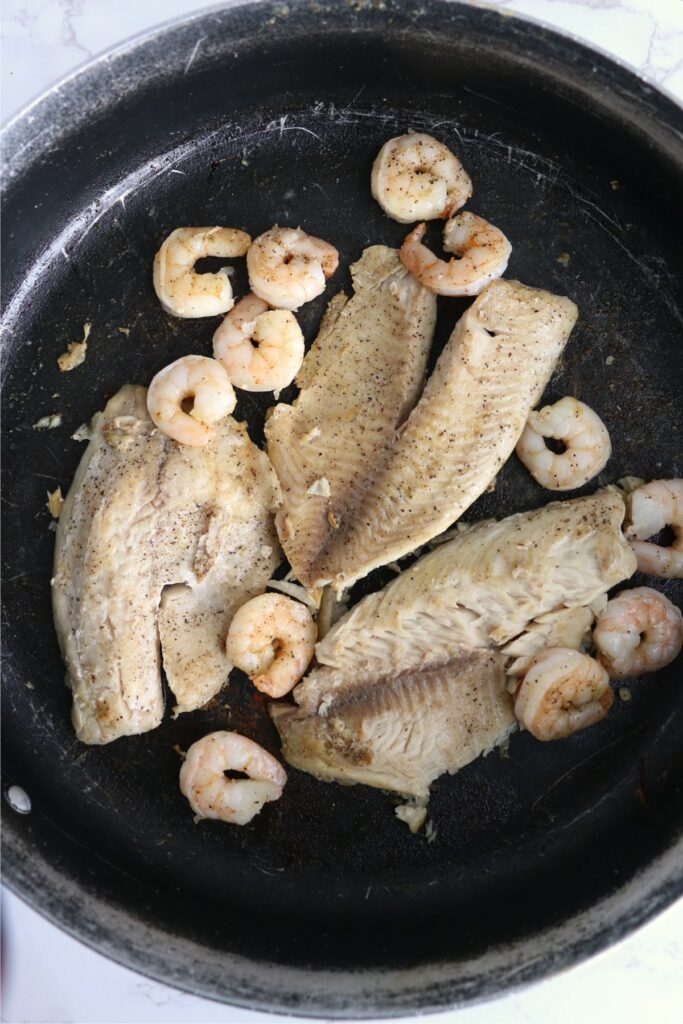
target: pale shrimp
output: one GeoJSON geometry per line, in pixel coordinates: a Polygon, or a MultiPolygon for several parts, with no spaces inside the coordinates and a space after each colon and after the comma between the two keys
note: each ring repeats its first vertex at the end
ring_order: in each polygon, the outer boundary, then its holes
{"type": "Polygon", "coordinates": [[[253,292],[273,307],[294,311],[323,292],[326,280],[338,269],[339,252],[330,244],[299,229],[280,227],[276,225],[255,239],[247,254],[247,265],[250,285],[253,292]]]}
{"type": "Polygon", "coordinates": [[[535,738],[544,741],[564,738],[601,720],[611,708],[614,696],[609,684],[609,675],[596,660],[574,649],[555,647],[546,648],[534,657],[517,693],[514,706],[515,716],[535,738]]]}
{"type": "Polygon", "coordinates": [[[213,818],[239,825],[247,824],[261,809],[265,803],[279,799],[287,780],[286,773],[278,761],[253,741],[235,732],[217,731],[205,736],[190,746],[180,771],[180,789],[189,802],[192,809],[199,818],[213,818]],[[246,774],[249,778],[228,778],[224,773],[229,770],[246,774]]]}
{"type": "Polygon", "coordinates": [[[217,360],[198,355],[187,355],[173,362],[156,374],[149,387],[147,394],[147,406],[150,417],[157,427],[170,437],[182,444],[193,446],[203,446],[212,438],[214,431],[212,425],[229,415],[235,408],[236,398],[227,372],[217,360]]]}
{"type": "Polygon", "coordinates": [[[196,261],[204,257],[236,258],[245,255],[251,243],[250,235],[241,230],[221,227],[177,228],[165,239],[155,257],[153,269],[153,282],[156,293],[164,309],[174,316],[185,318],[209,317],[226,313],[233,305],[232,287],[225,268],[216,273],[196,273],[193,268],[196,261]]]}
{"type": "Polygon", "coordinates": [[[243,298],[227,315],[212,337],[214,356],[224,366],[234,386],[252,392],[273,391],[277,393],[292,382],[301,366],[305,352],[303,333],[293,313],[287,310],[271,310],[265,301],[252,293],[243,298]]]}
{"type": "Polygon", "coordinates": [[[387,215],[400,223],[410,223],[420,220],[445,219],[461,208],[472,194],[472,183],[459,160],[446,146],[429,135],[421,133],[409,133],[391,139],[382,146],[374,162],[371,175],[371,193],[387,215]]]}
{"type": "Polygon", "coordinates": [[[250,600],[237,611],[229,627],[226,644],[227,658],[250,677],[256,688],[274,698],[281,697],[290,691],[302,677],[314,653],[317,630],[309,609],[302,604],[280,594],[267,593],[250,600]]]}
{"type": "Polygon", "coordinates": [[[683,617],[680,610],[662,594],[650,588],[641,587],[623,591],[609,601],[604,611],[599,615],[593,633],[593,640],[600,659],[613,678],[625,678],[655,671],[666,666],[676,658],[683,645],[683,617]]]}
{"type": "Polygon", "coordinates": [[[511,251],[510,243],[501,230],[475,214],[466,211],[451,218],[445,226],[443,246],[446,251],[454,253],[455,257],[448,261],[437,258],[422,242],[426,227],[424,223],[417,226],[406,238],[400,250],[401,261],[414,277],[425,287],[436,294],[448,296],[473,296],[479,294],[488,283],[502,275],[506,269],[511,251]]]}
{"type": "Polygon", "coordinates": [[[648,575],[670,578],[683,578],[683,479],[656,480],[635,489],[626,498],[630,524],[626,530],[626,535],[636,556],[639,570],[648,575]],[[648,539],[662,530],[667,525],[675,532],[673,542],[667,547],[649,543],[648,539]]]}
{"type": "Polygon", "coordinates": [[[572,397],[566,396],[557,402],[530,413],[527,423],[516,447],[517,455],[536,481],[542,486],[550,490],[568,490],[581,487],[601,471],[611,457],[611,444],[609,434],[603,422],[593,410],[585,404],[572,397]],[[567,449],[560,453],[553,452],[546,445],[545,438],[551,438],[562,442],[567,449]]]}

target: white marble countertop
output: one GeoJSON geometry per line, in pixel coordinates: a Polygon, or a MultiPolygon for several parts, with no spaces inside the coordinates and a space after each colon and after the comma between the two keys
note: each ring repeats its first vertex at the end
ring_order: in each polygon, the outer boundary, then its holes
{"type": "MultiPolygon", "coordinates": [[[[110,962],[60,932],[6,891],[3,896],[5,947],[3,1021],[55,1024],[151,1024],[158,1022],[249,1024],[277,1020],[270,1015],[226,1007],[169,989],[110,962]]],[[[623,942],[582,965],[542,983],[482,1005],[439,1015],[432,1019],[440,1024],[603,1024],[677,1023],[683,1019],[683,900],[623,942]]],[[[7,119],[57,79],[105,49],[155,24],[207,6],[202,0],[3,0],[0,18],[3,40],[1,120],[7,119]]],[[[499,0],[500,7],[539,19],[615,55],[683,101],[683,0],[499,0]]]]}

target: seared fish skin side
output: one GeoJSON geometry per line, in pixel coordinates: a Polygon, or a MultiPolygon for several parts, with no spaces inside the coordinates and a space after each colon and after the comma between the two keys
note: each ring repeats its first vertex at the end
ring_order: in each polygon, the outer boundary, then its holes
{"type": "Polygon", "coordinates": [[[415,404],[423,385],[427,358],[433,335],[437,299],[404,269],[396,250],[378,245],[365,250],[360,260],[351,267],[355,295],[348,302],[342,294],[332,299],[316,340],[305,359],[296,381],[301,390],[293,405],[278,404],[271,412],[266,425],[267,450],[282,487],[282,507],[276,518],[281,543],[298,579],[312,587],[319,573],[318,566],[337,545],[336,533],[350,526],[366,493],[374,488],[377,472],[389,455],[398,430],[415,404]]]}
{"type": "Polygon", "coordinates": [[[428,797],[430,784],[445,771],[455,772],[504,740],[516,726],[511,700],[505,688],[504,659],[495,652],[462,650],[459,655],[446,661],[383,678],[375,678],[351,690],[342,685],[328,689],[331,696],[323,708],[311,714],[302,708],[273,703],[269,711],[280,733],[284,757],[291,765],[326,781],[361,783],[423,800],[428,797]]]}
{"type": "Polygon", "coordinates": [[[82,742],[99,744],[156,727],[163,716],[160,637],[165,671],[181,711],[200,707],[221,688],[232,668],[225,655],[224,641],[233,612],[243,601],[262,591],[281,557],[273,523],[277,485],[267,459],[249,440],[243,427],[229,417],[218,426],[215,438],[203,448],[180,446],[156,429],[147,415],[145,388],[127,385],[96,415],[91,426],[91,437],[62,510],[57,529],[52,594],[56,630],[73,694],[73,723],[82,742]]]}
{"type": "MultiPolygon", "coordinates": [[[[623,498],[616,489],[606,489],[589,496],[551,503],[534,511],[512,515],[500,521],[478,524],[423,557],[379,592],[363,599],[333,627],[316,649],[318,663],[341,669],[347,677],[369,669],[382,674],[418,664],[425,658],[444,658],[460,646],[486,649],[501,646],[521,634],[534,619],[564,608],[588,607],[618,583],[630,577],[636,570],[636,559],[620,528],[626,512],[623,498]]],[[[309,685],[317,693],[314,672],[294,691],[298,702],[305,700],[309,685]]]]}
{"type": "Polygon", "coordinates": [[[310,588],[330,583],[341,591],[375,568],[403,556],[449,527],[483,492],[513,451],[531,411],[539,400],[579,313],[571,300],[501,278],[487,286],[457,324],[414,410],[394,435],[390,455],[374,468],[371,487],[366,487],[361,505],[343,522],[307,572],[304,581],[310,588]]]}

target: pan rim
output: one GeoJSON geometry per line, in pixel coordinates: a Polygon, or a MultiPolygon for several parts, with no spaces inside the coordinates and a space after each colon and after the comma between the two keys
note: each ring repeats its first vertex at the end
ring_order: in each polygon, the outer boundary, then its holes
{"type": "MultiPolygon", "coordinates": [[[[601,909],[607,923],[592,936],[580,923],[582,915],[534,936],[533,942],[544,947],[532,963],[507,969],[516,975],[501,985],[497,975],[488,982],[475,986],[456,979],[434,985],[436,995],[425,990],[425,983],[412,985],[408,979],[401,1003],[372,1004],[368,984],[367,1005],[350,1002],[333,1007],[328,1002],[294,1006],[282,995],[267,994],[263,986],[249,995],[175,978],[129,954],[126,944],[113,928],[110,937],[90,935],[87,920],[68,919],[67,908],[41,905],[40,890],[22,870],[22,840],[10,822],[6,820],[4,842],[7,856],[5,882],[9,889],[49,920],[80,941],[118,963],[154,979],[192,993],[247,1008],[283,1013],[297,1012],[307,1016],[348,1016],[349,1009],[357,1019],[401,1016],[416,1012],[437,1012],[447,1007],[484,1001],[504,991],[512,991],[566,967],[577,964],[631,933],[683,894],[683,878],[676,877],[675,866],[683,854],[683,838],[675,843],[657,860],[649,864],[623,887],[602,899],[585,917],[601,909]],[[610,921],[605,905],[615,900],[621,901],[631,886],[638,890],[632,904],[610,921]],[[561,931],[570,927],[580,933],[572,946],[561,931]],[[549,950],[552,941],[565,949],[554,956],[549,950]]],[[[58,94],[80,86],[103,65],[132,55],[135,50],[160,37],[220,12],[254,5],[248,0],[228,0],[170,20],[132,36],[70,72],[30,102],[2,128],[3,151],[16,158],[11,149],[30,115],[42,116],[58,94]]],[[[596,53],[627,76],[654,91],[681,110],[683,106],[673,95],[618,59],[567,32],[562,32],[540,19],[510,14],[493,5],[480,5],[512,21],[532,24],[588,54],[596,53]]],[[[276,971],[293,978],[281,988],[293,994],[303,975],[300,969],[277,965],[276,971]]],[[[142,939],[143,932],[153,932],[156,941],[168,934],[137,919],[134,923],[140,930],[140,948],[151,941],[142,939]]],[[[103,922],[113,909],[103,898],[96,902],[90,895],[90,908],[96,903],[103,922]]],[[[513,945],[521,951],[531,940],[523,939],[513,945]]],[[[411,968],[393,975],[423,971],[427,968],[411,968]]],[[[456,0],[445,0],[454,6],[471,7],[456,0]]],[[[69,877],[75,895],[80,885],[69,877]]],[[[373,971],[368,976],[376,980],[383,972],[373,971]]],[[[38,876],[35,850],[32,871],[38,876]]],[[[485,968],[470,972],[482,976],[485,968]]],[[[44,860],[43,872],[51,866],[44,860]]],[[[467,961],[470,967],[481,960],[467,961]]]]}
{"type": "Polygon", "coordinates": [[[539,933],[489,950],[464,965],[452,962],[399,968],[348,971],[320,970],[253,961],[236,954],[215,953],[201,946],[204,968],[207,954],[213,958],[210,976],[198,977],[193,967],[170,978],[165,966],[174,947],[176,963],[188,963],[187,953],[197,945],[141,920],[135,920],[102,898],[88,893],[89,911],[86,921],[75,912],[83,898],[83,886],[55,870],[42,856],[40,864],[28,858],[22,841],[5,821],[4,858],[15,857],[14,873],[3,879],[9,890],[42,916],[81,943],[118,964],[158,982],[212,1001],[282,1015],[296,1014],[312,1019],[376,1020],[442,1012],[450,1008],[482,1003],[507,993],[520,990],[604,952],[636,931],[683,895],[683,876],[679,869],[683,854],[683,837],[624,884],[587,910],[539,933]],[[70,890],[67,896],[53,897],[54,906],[39,902],[40,895],[51,891],[51,875],[70,890]],[[126,941],[125,930],[139,932],[126,941]],[[527,951],[531,943],[537,948],[530,958],[527,951]],[[310,992],[311,981],[315,982],[316,992],[310,992]]]}
{"type": "MultiPolygon", "coordinates": [[[[21,140],[12,138],[13,133],[19,130],[28,122],[28,118],[43,107],[60,92],[85,76],[98,70],[100,66],[125,55],[157,37],[210,15],[240,7],[255,6],[264,0],[221,0],[217,3],[209,4],[189,14],[182,14],[158,23],[151,28],[135,33],[82,62],[35,95],[16,112],[0,124],[0,166],[4,172],[18,154],[12,151],[12,144],[21,140]]],[[[620,57],[610,53],[598,44],[588,41],[568,30],[561,29],[542,18],[521,12],[511,12],[490,0],[481,0],[475,5],[480,9],[495,13],[509,21],[525,23],[570,42],[573,46],[598,55],[607,63],[614,65],[660,95],[683,112],[683,102],[668,87],[620,57]]],[[[454,7],[470,8],[474,5],[468,0],[441,0],[454,7]]]]}

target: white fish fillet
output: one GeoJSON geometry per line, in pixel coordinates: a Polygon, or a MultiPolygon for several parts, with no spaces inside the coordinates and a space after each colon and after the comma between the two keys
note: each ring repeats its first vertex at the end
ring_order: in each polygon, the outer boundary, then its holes
{"type": "Polygon", "coordinates": [[[320,573],[318,567],[337,546],[336,534],[352,521],[366,492],[373,489],[378,468],[387,458],[399,428],[415,404],[423,385],[426,363],[435,324],[436,299],[407,272],[394,249],[376,245],[365,250],[360,260],[351,268],[355,295],[348,301],[340,294],[332,301],[315,342],[296,379],[301,391],[293,405],[278,404],[271,412],[266,427],[268,452],[281,484],[283,505],[276,519],[281,542],[298,579],[311,588],[320,573]]]}
{"type": "Polygon", "coordinates": [[[282,738],[285,757],[295,766],[322,778],[361,782],[423,798],[430,782],[444,771],[454,771],[505,738],[514,726],[513,710],[503,695],[506,659],[531,654],[544,636],[561,636],[579,645],[587,624],[609,588],[633,574],[637,562],[620,529],[626,509],[620,493],[608,489],[587,497],[550,504],[544,508],[472,527],[422,558],[379,593],[366,597],[332,628],[316,649],[318,665],[293,691],[297,706],[270,709],[282,738]]]}
{"type": "Polygon", "coordinates": [[[53,605],[56,628],[73,693],[73,722],[80,740],[99,744],[156,727],[163,716],[160,645],[161,640],[164,669],[181,711],[200,707],[221,689],[231,669],[223,644],[232,615],[241,603],[263,590],[281,556],[273,522],[278,486],[266,456],[251,443],[244,428],[229,417],[218,426],[215,439],[203,448],[180,446],[156,429],[148,417],[144,388],[125,386],[92,421],[92,437],[66,499],[57,529],[53,585],[53,605]]]}
{"type": "MultiPolygon", "coordinates": [[[[472,527],[423,557],[382,590],[363,599],[316,645],[317,663],[342,669],[346,674],[365,671],[388,672],[421,663],[426,658],[444,658],[459,647],[490,648],[504,645],[524,631],[532,620],[560,609],[590,606],[610,588],[633,574],[637,562],[620,528],[625,514],[625,502],[617,490],[607,489],[586,497],[551,503],[543,508],[472,527]]],[[[315,686],[315,672],[300,684],[295,693],[300,701],[308,686],[315,686]]]]}
{"type": "Polygon", "coordinates": [[[344,686],[340,673],[328,669],[321,672],[336,676],[337,685],[328,687],[329,700],[316,714],[284,704],[272,704],[270,712],[283,740],[283,754],[290,764],[326,781],[362,783],[426,801],[431,783],[445,771],[453,773],[502,742],[517,725],[506,689],[502,657],[491,651],[464,651],[451,660],[384,678],[375,678],[352,689],[344,686]]]}
{"type": "MultiPolygon", "coordinates": [[[[345,519],[301,579],[310,588],[331,583],[338,590],[348,587],[375,567],[394,561],[444,531],[481,495],[512,452],[531,411],[540,398],[577,317],[577,308],[570,300],[511,281],[497,280],[488,286],[460,319],[426,386],[423,395],[405,423],[395,432],[388,455],[373,467],[371,486],[365,488],[362,503],[345,519]]],[[[372,418],[363,416],[362,431],[371,428],[372,418]]],[[[350,444],[347,471],[356,459],[350,444]]],[[[323,463],[320,470],[330,477],[330,466],[323,463]]]]}

